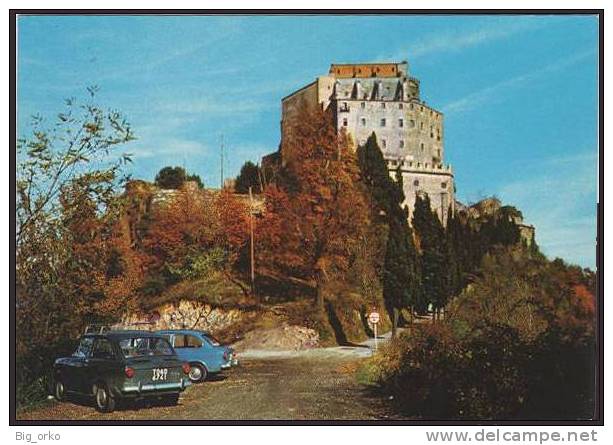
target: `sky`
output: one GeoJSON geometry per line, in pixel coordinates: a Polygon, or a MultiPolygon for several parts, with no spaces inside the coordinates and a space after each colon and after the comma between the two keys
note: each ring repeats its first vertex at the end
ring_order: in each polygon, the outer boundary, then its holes
{"type": "Polygon", "coordinates": [[[21,16],[18,21],[18,133],[27,134],[31,115],[40,114],[52,121],[69,97],[86,98],[86,86],[98,86],[97,103],[124,112],[138,138],[121,149],[132,154],[133,164],[128,168],[133,177],[152,180],[161,167],[177,164],[200,176],[208,187],[220,186],[220,142],[223,135],[226,150],[225,177],[235,176],[246,160],[259,161],[262,156],[277,149],[280,136],[280,99],[328,71],[330,64],[408,60],[411,75],[421,80],[421,99],[444,113],[445,161],[454,167],[458,200],[468,204],[492,195],[522,210],[526,222],[535,226],[537,241],[545,255],[595,269],[598,140],[598,18],[593,16],[419,16],[21,16]]]}

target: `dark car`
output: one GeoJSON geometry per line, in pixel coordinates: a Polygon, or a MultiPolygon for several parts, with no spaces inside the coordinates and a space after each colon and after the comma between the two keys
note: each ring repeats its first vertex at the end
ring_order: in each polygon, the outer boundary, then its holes
{"type": "Polygon", "coordinates": [[[53,395],[61,402],[70,392],[94,397],[96,408],[103,412],[110,412],[114,410],[117,400],[126,399],[159,398],[170,404],[177,404],[180,394],[191,383],[188,376],[190,371],[189,364],[180,359],[166,338],[154,333],[142,331],[111,331],[102,333],[83,335],[75,352],[72,356],[57,359],[53,365],[52,386],[53,395]]]}
{"type": "Polygon", "coordinates": [[[190,369],[189,379],[194,383],[206,380],[210,376],[218,373],[225,369],[238,365],[238,361],[232,348],[223,345],[209,334],[204,331],[184,329],[168,330],[158,331],[159,334],[165,336],[170,342],[181,359],[189,363],[190,369]]]}

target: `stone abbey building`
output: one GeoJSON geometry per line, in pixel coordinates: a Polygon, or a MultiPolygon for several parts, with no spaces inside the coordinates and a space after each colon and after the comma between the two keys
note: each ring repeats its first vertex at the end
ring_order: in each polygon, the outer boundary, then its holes
{"type": "MultiPolygon", "coordinates": [[[[410,76],[407,62],[395,63],[341,64],[332,64],[328,74],[317,77],[314,81],[283,98],[281,128],[282,138],[290,130],[302,107],[320,106],[332,112],[338,129],[345,128],[351,136],[355,146],[364,144],[373,131],[389,167],[390,174],[394,176],[397,169],[401,168],[407,205],[412,215],[416,193],[426,193],[430,198],[432,207],[445,224],[448,210],[455,205],[453,172],[450,166],[444,164],[444,135],[443,114],[421,101],[419,80],[410,76]]],[[[270,156],[263,160],[264,164],[273,160],[270,156]]],[[[277,158],[283,159],[283,153],[276,153],[277,158]]]]}

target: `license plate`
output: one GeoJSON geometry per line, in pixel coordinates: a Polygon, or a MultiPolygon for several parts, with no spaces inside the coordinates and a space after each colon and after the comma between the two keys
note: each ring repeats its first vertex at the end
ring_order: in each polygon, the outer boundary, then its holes
{"type": "Polygon", "coordinates": [[[153,375],[152,376],[152,381],[154,381],[167,380],[168,370],[167,368],[154,368],[152,371],[153,375]]]}

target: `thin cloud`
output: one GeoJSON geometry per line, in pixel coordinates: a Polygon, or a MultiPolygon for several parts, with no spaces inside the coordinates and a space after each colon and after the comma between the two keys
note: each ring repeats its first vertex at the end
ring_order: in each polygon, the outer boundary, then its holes
{"type": "MultiPolygon", "coordinates": [[[[531,18],[525,18],[523,19],[515,18],[511,21],[507,20],[497,20],[481,27],[468,30],[456,30],[445,33],[432,34],[421,39],[415,41],[396,53],[391,59],[396,60],[405,60],[408,56],[410,61],[429,56],[447,52],[456,52],[465,49],[509,38],[515,35],[540,28],[550,23],[541,19],[531,18]]],[[[388,59],[386,57],[381,57],[380,60],[388,59]]]]}
{"type": "Polygon", "coordinates": [[[535,226],[537,241],[546,255],[553,257],[561,257],[568,261],[593,268],[595,264],[594,254],[596,231],[595,198],[597,190],[596,165],[595,150],[579,151],[574,157],[553,157],[544,162],[542,173],[534,177],[514,181],[501,186],[496,194],[506,203],[518,206],[524,214],[526,222],[535,226]]]}
{"type": "Polygon", "coordinates": [[[588,50],[567,58],[559,60],[551,64],[531,72],[516,76],[470,94],[462,98],[449,103],[440,108],[447,114],[467,111],[479,107],[495,98],[500,98],[503,91],[507,92],[513,88],[517,88],[536,80],[548,74],[561,70],[577,63],[586,58],[595,55],[594,50],[588,50]]]}

